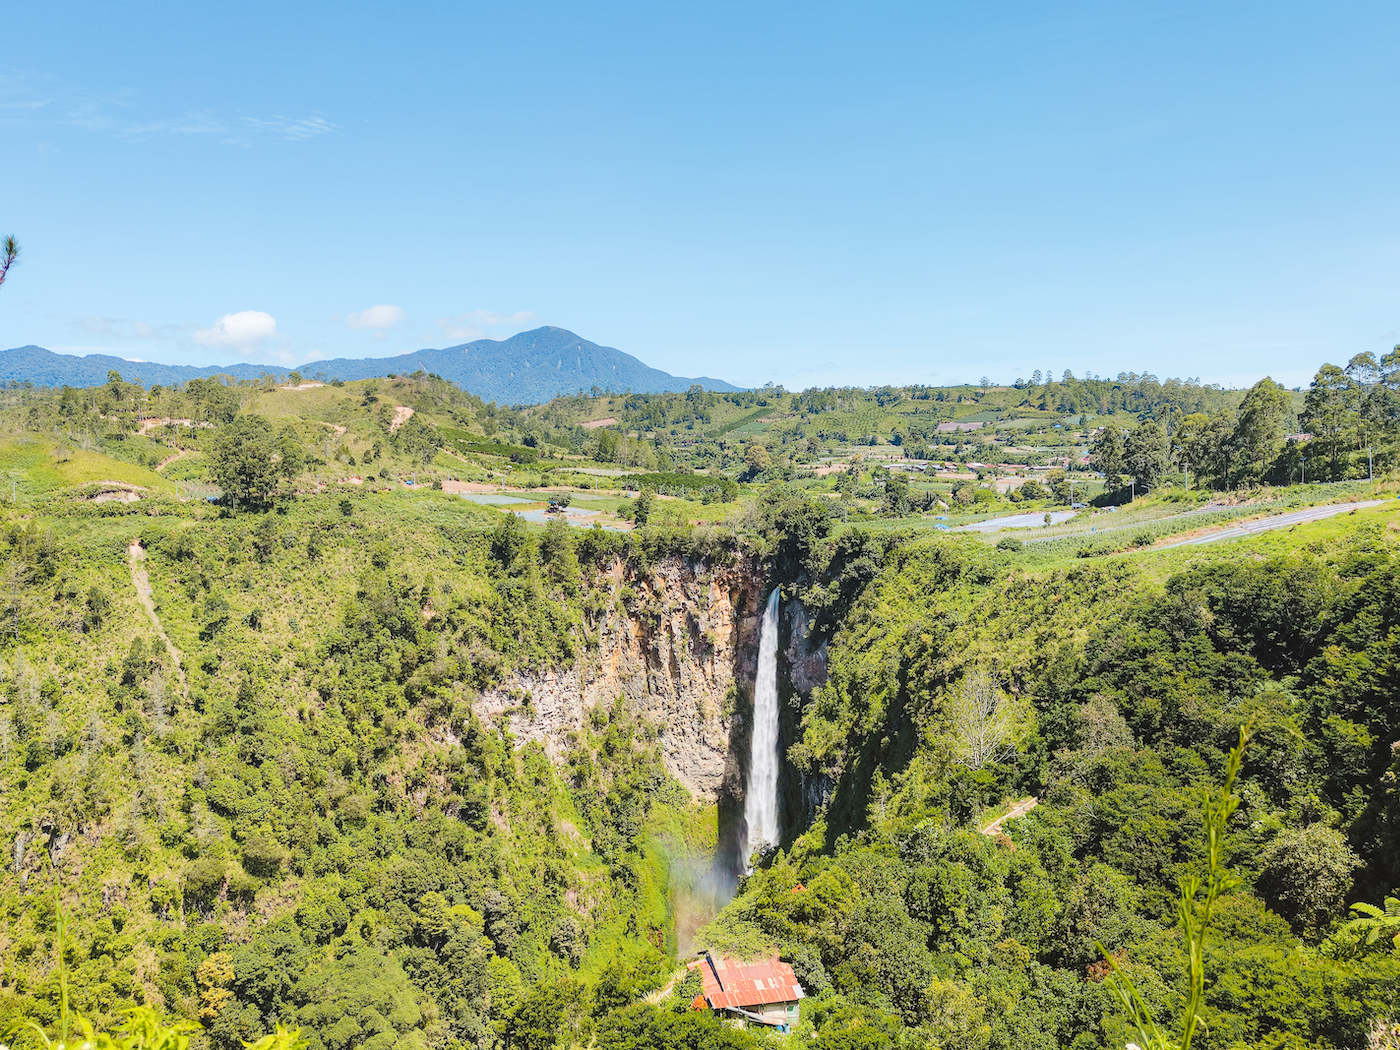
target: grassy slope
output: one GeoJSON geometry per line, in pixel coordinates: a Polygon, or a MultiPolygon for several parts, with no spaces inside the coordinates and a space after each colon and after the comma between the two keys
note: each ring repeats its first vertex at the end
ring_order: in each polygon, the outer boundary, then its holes
{"type": "Polygon", "coordinates": [[[18,483],[20,495],[32,497],[97,481],[113,481],[144,487],[153,491],[173,493],[174,484],[152,470],[115,459],[97,452],[75,449],[50,437],[35,435],[23,435],[0,441],[0,480],[18,483]]]}

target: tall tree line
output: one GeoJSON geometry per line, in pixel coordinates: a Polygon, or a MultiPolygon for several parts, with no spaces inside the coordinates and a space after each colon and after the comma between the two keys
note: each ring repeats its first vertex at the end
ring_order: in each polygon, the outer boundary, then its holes
{"type": "Polygon", "coordinates": [[[1140,488],[1150,488],[1172,473],[1186,471],[1201,485],[1220,488],[1263,483],[1286,484],[1309,480],[1328,481],[1358,478],[1393,469],[1400,461],[1400,349],[1399,345],[1378,360],[1373,353],[1358,354],[1343,368],[1328,362],[1318,370],[1308,390],[1301,413],[1295,417],[1288,391],[1268,376],[1251,387],[1237,407],[1148,420],[1128,432],[1111,423],[1098,434],[1093,449],[1095,466],[1115,488],[1130,476],[1140,488]]]}

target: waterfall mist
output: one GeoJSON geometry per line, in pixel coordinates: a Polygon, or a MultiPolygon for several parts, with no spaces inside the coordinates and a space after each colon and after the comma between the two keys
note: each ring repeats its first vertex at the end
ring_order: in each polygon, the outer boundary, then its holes
{"type": "Polygon", "coordinates": [[[779,719],[777,678],[779,589],[775,587],[767,601],[761,625],[759,654],[754,696],[749,776],[745,799],[745,816],[747,840],[744,862],[746,866],[755,850],[776,845],[779,839],[778,818],[778,741],[779,719]]]}

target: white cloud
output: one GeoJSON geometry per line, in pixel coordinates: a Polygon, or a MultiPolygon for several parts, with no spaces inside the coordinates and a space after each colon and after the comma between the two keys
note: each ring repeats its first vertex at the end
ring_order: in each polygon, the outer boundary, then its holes
{"type": "Polygon", "coordinates": [[[249,310],[227,314],[219,318],[212,327],[200,329],[193,334],[193,341],[200,345],[233,349],[241,353],[251,352],[277,333],[275,319],[265,312],[249,310]]]}
{"type": "Polygon", "coordinates": [[[267,117],[233,116],[208,110],[188,111],[182,114],[150,114],[142,104],[141,95],[132,89],[118,89],[101,92],[51,76],[9,72],[0,74],[0,126],[44,127],[65,125],[137,142],[166,137],[194,136],[246,147],[271,138],[299,142],[339,131],[339,127],[318,114],[295,118],[278,114],[267,117]]]}
{"type": "Polygon", "coordinates": [[[240,121],[243,126],[252,130],[277,134],[287,140],[302,140],[312,138],[338,130],[337,126],[318,116],[306,118],[290,118],[279,115],[267,120],[244,116],[240,121]]]}
{"type": "Polygon", "coordinates": [[[404,310],[396,305],[381,304],[348,315],[347,322],[350,327],[355,329],[384,331],[406,321],[407,316],[404,310]]]}
{"type": "Polygon", "coordinates": [[[190,324],[166,324],[160,325],[120,318],[93,315],[71,322],[72,327],[86,334],[102,336],[117,340],[157,340],[168,341],[177,339],[199,326],[190,324]]]}
{"type": "Polygon", "coordinates": [[[505,314],[482,310],[476,310],[453,316],[438,318],[436,324],[448,339],[469,341],[485,337],[490,330],[505,328],[520,330],[537,320],[536,315],[528,311],[505,314]]]}

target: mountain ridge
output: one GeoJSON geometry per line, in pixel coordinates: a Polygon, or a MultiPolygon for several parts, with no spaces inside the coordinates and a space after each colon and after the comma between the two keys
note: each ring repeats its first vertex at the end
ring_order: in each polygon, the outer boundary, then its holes
{"type": "MultiPolygon", "coordinates": [[[[650,367],[633,355],[591,342],[566,329],[546,325],[502,340],[482,339],[443,348],[427,348],[383,358],[338,358],[309,362],[296,368],[304,375],[353,380],[424,370],[438,375],[487,400],[515,404],[537,403],[595,386],[608,391],[646,393],[683,392],[696,383],[711,391],[732,392],[743,388],[709,377],[687,378],[650,367]]],[[[255,379],[264,374],[285,375],[292,370],[286,366],[243,362],[226,365],[196,366],[129,360],[104,353],[81,356],[56,353],[34,344],[0,351],[0,381],[29,381],[40,386],[90,386],[105,382],[109,370],[117,370],[126,380],[167,385],[217,375],[229,375],[237,379],[255,379]]]]}

